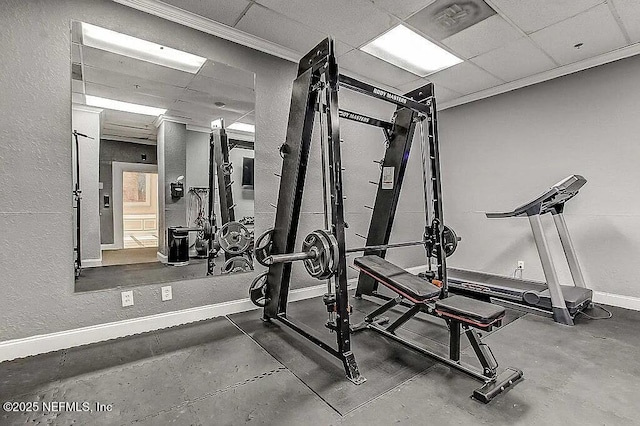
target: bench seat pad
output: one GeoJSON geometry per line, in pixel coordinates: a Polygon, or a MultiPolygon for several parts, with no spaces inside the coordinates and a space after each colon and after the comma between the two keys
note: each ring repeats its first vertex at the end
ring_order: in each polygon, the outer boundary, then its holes
{"type": "Polygon", "coordinates": [[[505,313],[505,308],[501,306],[489,303],[462,296],[457,295],[439,300],[435,303],[436,310],[446,315],[458,317],[465,319],[470,319],[478,323],[488,325],[503,317],[505,313]]]}

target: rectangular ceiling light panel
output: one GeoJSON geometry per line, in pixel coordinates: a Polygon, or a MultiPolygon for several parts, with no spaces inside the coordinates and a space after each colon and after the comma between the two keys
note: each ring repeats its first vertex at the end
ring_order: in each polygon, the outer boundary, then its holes
{"type": "Polygon", "coordinates": [[[255,133],[255,126],[251,124],[242,123],[240,122],[235,122],[228,127],[228,129],[242,131],[251,133],[255,133]]]}
{"type": "Polygon", "coordinates": [[[125,102],[109,99],[94,96],[86,95],[86,104],[90,106],[127,112],[146,115],[157,116],[166,113],[167,109],[153,107],[125,102]]]}
{"type": "Polygon", "coordinates": [[[462,60],[403,25],[399,25],[375,39],[360,49],[383,60],[417,75],[423,77],[462,62],[462,60]]]}
{"type": "Polygon", "coordinates": [[[84,23],[82,25],[83,45],[111,52],[117,54],[194,74],[196,74],[207,59],[192,54],[123,34],[92,25],[84,23]]]}

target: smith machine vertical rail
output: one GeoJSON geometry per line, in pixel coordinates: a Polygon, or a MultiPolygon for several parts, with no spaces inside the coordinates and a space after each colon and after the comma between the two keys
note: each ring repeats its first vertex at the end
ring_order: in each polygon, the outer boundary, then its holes
{"type": "MultiPolygon", "coordinates": [[[[382,164],[383,169],[395,171],[394,186],[385,187],[382,181],[379,183],[367,237],[366,246],[388,245],[402,187],[404,175],[412,143],[416,123],[420,123],[420,130],[423,171],[423,189],[425,196],[425,209],[426,219],[424,237],[428,257],[435,255],[437,262],[437,273],[434,277],[443,283],[440,298],[445,298],[448,294],[446,271],[446,258],[444,244],[444,217],[441,199],[442,195],[438,137],[437,132],[437,117],[436,102],[431,83],[404,95],[414,101],[424,103],[425,110],[420,111],[425,115],[412,114],[410,131],[406,140],[390,140],[382,164]],[[428,122],[426,134],[428,146],[424,147],[424,121],[428,122]],[[428,174],[425,168],[428,154],[429,160],[428,174]],[[432,205],[428,206],[430,193],[432,205]]],[[[374,295],[386,298],[377,294],[378,282],[369,275],[360,273],[355,297],[366,295],[374,295]]],[[[364,255],[377,255],[384,258],[387,250],[368,250],[364,255]]],[[[403,111],[399,108],[397,114],[403,111]]]]}
{"type": "MultiPolygon", "coordinates": [[[[336,239],[338,252],[333,279],[335,290],[335,318],[327,323],[327,327],[336,333],[337,349],[323,341],[290,320],[287,316],[287,305],[291,274],[292,263],[273,263],[266,274],[264,321],[275,320],[285,325],[342,361],[348,379],[357,384],[364,382],[351,349],[350,328],[350,308],[348,300],[344,213],[339,118],[346,119],[383,128],[389,146],[383,167],[394,167],[381,177],[379,192],[386,186],[384,179],[402,180],[418,116],[426,116],[434,110],[430,106],[405,96],[398,95],[339,74],[332,39],[328,37],[300,60],[297,77],[293,84],[286,141],[281,148],[283,159],[275,223],[271,236],[270,254],[275,256],[295,252],[295,246],[316,111],[326,115],[327,145],[328,166],[328,190],[325,194],[326,200],[329,229],[336,239]],[[338,87],[351,90],[392,103],[398,106],[392,123],[344,110],[339,110],[338,87]]],[[[399,195],[395,190],[388,190],[390,196],[377,202],[378,209],[384,209],[389,215],[388,233],[383,234],[384,243],[388,242],[391,224],[399,195]]],[[[430,94],[423,99],[431,99],[431,85],[424,89],[430,94]]],[[[378,241],[371,234],[367,242],[374,244],[378,241]]]]}

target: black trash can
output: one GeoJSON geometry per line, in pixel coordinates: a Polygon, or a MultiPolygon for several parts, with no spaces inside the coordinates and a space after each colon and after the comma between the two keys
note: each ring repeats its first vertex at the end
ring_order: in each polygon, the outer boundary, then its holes
{"type": "Polygon", "coordinates": [[[189,264],[189,233],[187,228],[177,227],[168,227],[168,246],[169,250],[168,259],[168,264],[176,266],[183,266],[189,264]]]}

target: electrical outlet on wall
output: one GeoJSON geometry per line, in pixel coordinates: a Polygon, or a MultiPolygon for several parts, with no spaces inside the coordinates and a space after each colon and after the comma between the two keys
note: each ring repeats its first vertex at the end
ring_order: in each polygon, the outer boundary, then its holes
{"type": "Polygon", "coordinates": [[[131,291],[125,291],[121,293],[122,303],[122,307],[132,306],[134,305],[133,292],[131,291]]]}
{"type": "Polygon", "coordinates": [[[161,287],[161,300],[163,301],[167,301],[172,299],[172,287],[170,286],[165,286],[161,287]]]}

